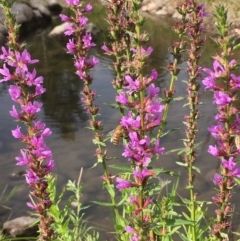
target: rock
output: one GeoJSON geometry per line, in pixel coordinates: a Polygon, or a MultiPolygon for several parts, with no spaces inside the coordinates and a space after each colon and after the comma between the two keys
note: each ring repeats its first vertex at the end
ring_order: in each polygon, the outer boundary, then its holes
{"type": "Polygon", "coordinates": [[[3,234],[8,235],[9,235],[12,237],[26,237],[37,236],[38,226],[35,222],[36,220],[35,218],[28,216],[21,216],[23,217],[19,217],[6,222],[3,225],[3,234]]]}
{"type": "Polygon", "coordinates": [[[51,15],[56,16],[58,16],[62,11],[62,7],[60,3],[57,2],[59,1],[53,0],[49,0],[48,2],[48,6],[47,4],[49,11],[50,9],[51,15]]]}
{"type": "Polygon", "coordinates": [[[16,18],[17,23],[20,24],[24,23],[29,22],[33,19],[34,16],[32,8],[28,5],[24,3],[22,3],[14,2],[11,9],[12,14],[14,14],[16,18]]]}
{"type": "Polygon", "coordinates": [[[167,13],[166,9],[165,10],[164,8],[159,10],[156,12],[156,16],[157,15],[161,16],[168,15],[168,11],[167,13]]]}
{"type": "MultiPolygon", "coordinates": [[[[58,0],[30,0],[26,3],[18,2],[14,2],[12,6],[11,11],[16,18],[16,23],[21,24],[20,31],[20,36],[24,35],[25,36],[36,31],[45,27],[51,23],[52,17],[54,15],[58,15],[62,12],[62,7],[58,0]]],[[[7,34],[6,28],[0,23],[0,46],[4,45],[6,41],[7,34]]],[[[0,7],[0,22],[4,22],[5,17],[0,7]]]]}
{"type": "Polygon", "coordinates": [[[32,8],[35,9],[39,10],[45,17],[49,18],[51,15],[51,13],[47,6],[46,1],[36,0],[30,0],[29,2],[32,8]]]}
{"type": "Polygon", "coordinates": [[[142,11],[146,11],[151,13],[156,14],[157,11],[164,6],[164,1],[152,0],[153,1],[149,0],[144,0],[146,1],[143,1],[141,9],[142,11]]]}
{"type": "MultiPolygon", "coordinates": [[[[69,23],[65,22],[53,28],[51,32],[47,35],[52,38],[53,38],[58,41],[61,45],[65,47],[68,41],[68,37],[64,35],[65,30],[66,30],[69,23]]],[[[96,25],[92,23],[87,23],[85,27],[86,27],[86,31],[92,33],[93,40],[94,39],[96,39],[100,32],[101,33],[102,31],[96,25]]]]}
{"type": "MultiPolygon", "coordinates": [[[[51,37],[55,37],[55,36],[64,34],[64,33],[67,28],[67,26],[70,24],[67,22],[65,22],[63,23],[59,25],[58,25],[52,29],[52,30],[48,35],[51,37]]],[[[88,32],[90,32],[94,35],[92,36],[97,36],[101,31],[100,29],[96,27],[97,26],[92,23],[88,23],[87,25],[86,23],[86,31],[88,32]]]]}
{"type": "Polygon", "coordinates": [[[172,18],[177,19],[181,19],[182,17],[182,15],[177,11],[176,10],[172,16],[172,18]]]}

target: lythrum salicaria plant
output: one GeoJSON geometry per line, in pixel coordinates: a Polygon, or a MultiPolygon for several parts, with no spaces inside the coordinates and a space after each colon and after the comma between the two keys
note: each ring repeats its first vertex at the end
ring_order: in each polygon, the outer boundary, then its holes
{"type": "Polygon", "coordinates": [[[215,213],[216,216],[213,220],[213,224],[211,228],[210,240],[229,240],[228,234],[231,229],[232,224],[231,221],[234,207],[231,201],[234,189],[240,176],[240,169],[237,165],[237,158],[240,152],[240,127],[239,108],[236,104],[238,97],[240,86],[240,76],[235,75],[235,71],[239,65],[238,61],[232,58],[233,52],[240,46],[235,44],[235,37],[228,34],[229,29],[231,24],[227,23],[227,11],[224,5],[218,5],[215,10],[215,17],[217,25],[218,36],[215,40],[222,53],[214,55],[213,70],[207,68],[203,68],[203,71],[208,75],[202,80],[206,90],[213,91],[213,104],[217,106],[218,113],[215,116],[216,123],[208,128],[209,131],[214,138],[216,143],[215,145],[210,145],[208,151],[212,155],[219,158],[220,164],[219,172],[214,173],[213,182],[215,186],[216,193],[212,198],[213,203],[217,206],[215,213]]]}
{"type": "MultiPolygon", "coordinates": [[[[184,204],[187,208],[189,213],[184,215],[186,219],[192,222],[190,230],[185,227],[186,237],[194,241],[198,240],[201,238],[203,230],[200,227],[202,220],[202,202],[197,202],[197,197],[194,188],[195,171],[200,172],[198,168],[194,165],[196,160],[196,152],[198,128],[197,124],[200,114],[197,108],[199,104],[199,96],[198,92],[200,87],[201,69],[199,62],[204,41],[203,33],[204,33],[203,20],[207,15],[204,4],[198,5],[195,1],[191,0],[178,5],[177,9],[182,16],[184,20],[180,26],[180,29],[185,29],[183,34],[187,42],[185,42],[187,58],[187,68],[188,78],[186,82],[187,84],[187,103],[185,104],[188,108],[189,114],[184,117],[184,125],[186,126],[185,133],[186,136],[183,140],[184,146],[184,154],[181,162],[176,163],[186,168],[188,176],[188,183],[186,187],[189,191],[189,200],[183,199],[182,200],[184,204]]],[[[183,237],[183,233],[179,235],[183,237]]]]}
{"type": "Polygon", "coordinates": [[[31,190],[32,202],[28,202],[28,204],[39,216],[39,220],[40,240],[49,241],[54,239],[54,231],[51,226],[53,222],[53,220],[48,211],[51,206],[52,202],[49,197],[48,184],[46,177],[51,171],[54,166],[54,162],[52,158],[52,153],[45,143],[45,138],[49,136],[51,132],[41,120],[37,119],[37,113],[40,112],[42,104],[37,100],[39,96],[45,92],[43,85],[43,77],[37,77],[37,73],[35,69],[31,71],[29,70],[29,66],[39,61],[35,59],[32,59],[30,54],[24,47],[24,45],[20,45],[18,41],[18,32],[19,26],[15,24],[14,16],[11,14],[9,1],[3,0],[1,4],[2,9],[6,17],[5,25],[9,32],[8,43],[8,47],[2,47],[2,52],[0,56],[0,59],[4,61],[3,67],[0,71],[3,77],[0,82],[7,81],[11,83],[9,87],[9,93],[13,101],[17,103],[20,106],[13,105],[10,115],[26,127],[25,131],[22,131],[20,125],[12,131],[12,135],[26,144],[26,147],[20,150],[22,156],[16,157],[17,165],[22,166],[26,166],[26,181],[31,190]]]}

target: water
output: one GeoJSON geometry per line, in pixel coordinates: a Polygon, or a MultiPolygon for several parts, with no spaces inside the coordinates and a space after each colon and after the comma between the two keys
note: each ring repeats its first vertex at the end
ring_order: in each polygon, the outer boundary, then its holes
{"type": "MultiPolygon", "coordinates": [[[[51,129],[53,133],[47,142],[53,152],[56,165],[53,173],[57,176],[59,191],[65,185],[68,179],[74,180],[78,178],[80,168],[84,168],[82,183],[84,188],[82,202],[87,205],[93,200],[106,201],[107,194],[102,187],[101,176],[103,172],[101,166],[91,169],[96,160],[94,154],[96,148],[92,144],[92,133],[87,129],[88,123],[88,118],[81,103],[79,93],[83,86],[81,82],[74,73],[72,57],[66,54],[63,48],[47,36],[48,29],[27,39],[28,48],[34,57],[41,60],[36,66],[39,75],[43,75],[45,80],[44,85],[48,91],[42,97],[43,109],[39,116],[51,129]]],[[[19,155],[19,149],[24,146],[11,136],[11,130],[15,128],[17,124],[8,114],[13,104],[8,94],[8,83],[3,83],[0,87],[0,154],[1,166],[0,171],[1,179],[0,186],[2,190],[8,183],[8,191],[17,186],[17,193],[7,204],[12,208],[13,217],[23,215],[29,210],[25,204],[29,199],[28,195],[29,191],[23,178],[11,178],[9,174],[23,169],[16,166],[15,157],[19,155]]],[[[202,170],[202,175],[196,175],[196,189],[198,200],[210,200],[213,193],[212,176],[219,166],[218,161],[207,153],[207,149],[214,141],[207,131],[207,127],[214,123],[215,107],[212,103],[212,94],[201,89],[201,99],[204,104],[200,106],[201,116],[199,123],[199,140],[203,141],[198,151],[199,156],[196,165],[202,170]]],[[[101,51],[100,46],[106,36],[98,40],[98,46],[92,52],[101,62],[92,72],[94,79],[93,87],[99,96],[96,102],[100,107],[101,117],[105,126],[104,132],[107,133],[115,127],[120,118],[118,113],[102,103],[113,103],[115,94],[111,84],[114,75],[110,68],[112,60],[101,51]]],[[[148,20],[145,27],[150,33],[150,45],[154,47],[154,51],[151,60],[150,68],[156,68],[160,75],[158,85],[163,89],[169,86],[169,77],[166,71],[161,67],[166,65],[171,57],[167,51],[175,36],[171,31],[168,24],[163,25],[161,21],[148,20]]],[[[180,101],[171,104],[167,129],[180,128],[162,139],[161,143],[168,151],[174,148],[182,147],[182,140],[184,132],[182,121],[183,116],[188,110],[182,107],[184,102],[180,101]]],[[[91,208],[86,211],[88,217],[92,217],[91,225],[102,228],[108,232],[112,232],[110,212],[107,208],[97,206],[92,204],[91,208]]],[[[179,160],[176,154],[167,154],[160,158],[156,166],[182,173],[178,192],[185,197],[189,193],[185,190],[186,180],[186,172],[174,163],[179,160]]],[[[100,27],[106,29],[104,8],[98,4],[90,19],[100,27]]],[[[210,66],[210,56],[217,49],[209,39],[205,44],[204,54],[202,61],[205,66],[210,66]]],[[[181,81],[187,78],[184,69],[187,63],[183,63],[180,78],[176,84],[178,96],[185,95],[186,84],[181,81]]],[[[109,143],[109,155],[120,157],[114,163],[123,163],[127,162],[121,157],[121,145],[117,148],[109,143]]],[[[240,201],[239,188],[236,188],[233,200],[236,204],[240,201]]],[[[236,206],[235,220],[239,220],[239,208],[236,206]]],[[[234,222],[234,228],[238,228],[238,222],[234,222]]],[[[105,233],[106,238],[111,235],[105,233]]]]}

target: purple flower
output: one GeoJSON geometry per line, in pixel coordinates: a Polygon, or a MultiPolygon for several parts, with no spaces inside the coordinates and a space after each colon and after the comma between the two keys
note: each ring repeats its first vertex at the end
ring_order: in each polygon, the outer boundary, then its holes
{"type": "Polygon", "coordinates": [[[220,154],[217,147],[216,148],[216,144],[215,146],[210,145],[208,149],[208,151],[211,155],[215,156],[219,156],[220,154]]]}
{"type": "Polygon", "coordinates": [[[123,116],[121,119],[120,124],[124,126],[127,130],[135,129],[139,129],[141,125],[141,119],[139,115],[134,118],[133,115],[133,114],[130,110],[127,115],[128,116],[123,116]]]}
{"type": "Polygon", "coordinates": [[[126,226],[125,229],[126,232],[131,233],[135,233],[135,230],[130,226],[126,226]]]}
{"type": "Polygon", "coordinates": [[[84,57],[82,57],[80,58],[74,62],[74,66],[79,70],[83,69],[86,62],[86,58],[84,57]]]}
{"type": "Polygon", "coordinates": [[[44,137],[47,137],[51,135],[52,133],[52,132],[49,128],[45,128],[42,133],[43,138],[44,137]]]}
{"type": "Polygon", "coordinates": [[[153,49],[150,45],[147,49],[143,49],[145,48],[141,47],[141,53],[144,55],[150,55],[152,53],[153,49]]]}
{"type": "Polygon", "coordinates": [[[12,76],[9,70],[6,66],[6,64],[3,64],[3,69],[0,69],[0,74],[1,74],[6,77],[2,78],[4,79],[0,79],[0,83],[6,81],[8,81],[12,79],[12,76]]]}
{"type": "Polygon", "coordinates": [[[20,139],[18,138],[22,138],[23,134],[22,136],[21,130],[20,132],[21,127],[17,126],[18,127],[14,130],[12,130],[12,134],[15,138],[20,139]]]}
{"type": "Polygon", "coordinates": [[[84,16],[80,16],[79,19],[80,26],[83,28],[83,26],[84,28],[87,23],[88,22],[88,18],[84,16]]]}
{"type": "Polygon", "coordinates": [[[156,80],[158,78],[158,74],[156,70],[154,68],[151,72],[151,76],[152,80],[156,80]]]}
{"type": "Polygon", "coordinates": [[[25,151],[21,149],[20,151],[22,155],[22,157],[18,157],[14,158],[17,160],[17,165],[22,166],[29,164],[30,161],[31,163],[32,158],[27,155],[26,151],[25,151]]]}
{"type": "Polygon", "coordinates": [[[74,29],[72,24],[68,23],[67,25],[66,23],[65,29],[66,29],[64,33],[66,36],[70,36],[74,33],[74,29]]]}
{"type": "Polygon", "coordinates": [[[22,53],[18,52],[15,54],[16,58],[16,66],[12,66],[17,68],[15,69],[17,70],[15,70],[17,74],[23,72],[28,72],[28,65],[33,64],[38,62],[40,60],[34,59],[32,61],[30,53],[25,49],[22,53]]]}
{"type": "Polygon", "coordinates": [[[216,125],[209,127],[208,130],[212,135],[215,139],[219,140],[222,134],[223,132],[224,134],[224,130],[222,126],[223,125],[216,125]]]}
{"type": "Polygon", "coordinates": [[[84,11],[85,12],[90,12],[92,9],[92,5],[89,3],[88,3],[85,8],[84,11]]]}
{"type": "Polygon", "coordinates": [[[43,85],[37,85],[35,89],[34,97],[35,96],[41,95],[47,90],[41,86],[43,85]]]}
{"type": "Polygon", "coordinates": [[[217,186],[221,185],[223,181],[223,177],[217,173],[215,173],[214,176],[213,183],[217,186]]]}
{"type": "Polygon", "coordinates": [[[105,44],[100,48],[103,50],[107,53],[110,54],[112,54],[112,52],[105,44]]]}
{"type": "Polygon", "coordinates": [[[140,90],[140,81],[138,79],[134,80],[130,77],[132,76],[127,75],[125,78],[126,82],[127,80],[128,86],[127,86],[124,88],[129,90],[129,94],[133,94],[131,93],[136,92],[140,90]]]}
{"type": "Polygon", "coordinates": [[[228,95],[228,94],[225,93],[220,91],[215,91],[214,94],[214,102],[212,103],[217,103],[215,104],[225,106],[229,104],[232,100],[228,95]]]}
{"type": "Polygon", "coordinates": [[[117,102],[125,106],[127,106],[129,103],[127,94],[124,92],[122,92],[118,94],[115,99],[116,101],[117,102]]]}
{"type": "Polygon", "coordinates": [[[71,53],[71,54],[75,53],[76,47],[75,46],[74,39],[69,39],[69,40],[66,46],[68,51],[67,52],[67,53],[71,53]]]}
{"type": "Polygon", "coordinates": [[[51,160],[49,161],[48,161],[46,165],[46,169],[48,173],[51,172],[54,167],[54,162],[55,161],[51,160]]]}
{"type": "Polygon", "coordinates": [[[25,106],[21,106],[22,110],[26,112],[26,113],[30,115],[34,115],[40,111],[42,106],[42,103],[38,102],[39,101],[35,101],[33,102],[27,102],[29,103],[25,106]]]}
{"type": "Polygon", "coordinates": [[[30,185],[35,183],[39,181],[39,178],[36,173],[31,170],[26,170],[25,178],[26,176],[26,182],[30,185]]]}
{"type": "Polygon", "coordinates": [[[222,165],[230,171],[232,172],[232,174],[231,172],[232,176],[239,178],[240,178],[240,168],[237,168],[236,166],[236,162],[234,162],[234,158],[232,157],[230,157],[229,160],[227,160],[223,159],[222,161],[222,165]]]}
{"type": "Polygon", "coordinates": [[[71,6],[77,6],[79,4],[79,0],[66,0],[66,3],[71,6]]]}
{"type": "Polygon", "coordinates": [[[18,87],[14,85],[10,85],[9,89],[9,93],[13,101],[17,101],[21,95],[21,91],[18,87]]]}
{"type": "Polygon", "coordinates": [[[20,117],[14,105],[12,107],[12,111],[9,111],[10,115],[15,118],[17,119],[21,118],[20,117]]]}
{"type": "Polygon", "coordinates": [[[64,14],[60,14],[59,17],[60,17],[62,21],[66,22],[69,21],[69,17],[68,16],[64,14]]]}
{"type": "Polygon", "coordinates": [[[30,202],[25,203],[28,204],[26,205],[32,209],[32,210],[36,210],[36,208],[35,204],[33,204],[30,202]]]}
{"type": "Polygon", "coordinates": [[[1,49],[2,50],[2,54],[0,55],[0,59],[4,60],[5,61],[9,62],[9,59],[11,59],[11,62],[14,58],[13,59],[14,55],[14,52],[10,49],[7,50],[3,45],[1,49]]]}
{"type": "Polygon", "coordinates": [[[164,147],[160,147],[160,141],[158,138],[155,143],[155,145],[153,149],[153,153],[156,154],[163,155],[164,153],[165,148],[164,147]]]}
{"type": "Polygon", "coordinates": [[[203,71],[207,73],[208,75],[209,73],[209,76],[203,79],[203,83],[206,87],[205,89],[209,88],[213,89],[215,86],[215,79],[219,77],[225,73],[225,70],[223,66],[216,60],[213,63],[213,67],[214,71],[211,70],[207,68],[203,68],[203,71]]]}
{"type": "Polygon", "coordinates": [[[125,229],[125,231],[131,234],[134,234],[130,237],[130,241],[139,241],[140,239],[136,233],[136,232],[132,227],[128,226],[126,226],[125,229]]]}
{"type": "Polygon", "coordinates": [[[160,88],[155,86],[156,85],[152,84],[148,87],[148,94],[149,98],[152,98],[159,94],[160,90],[160,88]]]}
{"type": "Polygon", "coordinates": [[[202,83],[203,83],[204,86],[205,84],[205,90],[208,89],[215,89],[216,87],[215,78],[211,75],[203,79],[202,83]]]}
{"type": "Polygon", "coordinates": [[[40,76],[36,78],[36,73],[37,73],[35,68],[34,68],[32,73],[30,72],[27,73],[26,76],[28,80],[27,83],[28,86],[39,85],[43,83],[43,78],[44,77],[40,76]]]}
{"type": "Polygon", "coordinates": [[[233,74],[230,75],[231,77],[230,83],[234,89],[239,89],[240,87],[240,76],[236,76],[233,74]]]}
{"type": "Polygon", "coordinates": [[[91,33],[86,33],[83,37],[84,48],[89,49],[94,46],[96,45],[93,43],[92,42],[92,38],[91,33]]]}
{"type": "Polygon", "coordinates": [[[17,62],[21,62],[26,65],[33,64],[39,62],[39,60],[37,59],[31,59],[31,56],[29,52],[25,49],[24,49],[21,55],[19,52],[19,59],[17,59],[17,62]]]}
{"type": "Polygon", "coordinates": [[[87,62],[91,65],[91,69],[92,68],[98,64],[99,62],[99,61],[96,57],[92,56],[88,59],[90,60],[87,62]]]}
{"type": "MultiPolygon", "coordinates": [[[[141,48],[141,54],[144,55],[150,55],[152,53],[153,49],[150,45],[147,49],[146,49],[142,47],[141,48]]],[[[138,50],[137,49],[132,47],[130,50],[135,53],[138,53],[138,50]]]]}
{"type": "Polygon", "coordinates": [[[205,8],[205,4],[200,4],[202,5],[198,5],[197,8],[198,13],[199,17],[209,17],[210,16],[209,13],[206,12],[205,8]]]}
{"type": "Polygon", "coordinates": [[[118,184],[117,183],[116,188],[118,188],[120,190],[132,187],[132,186],[131,182],[128,181],[118,177],[117,176],[116,181],[118,184]]]}

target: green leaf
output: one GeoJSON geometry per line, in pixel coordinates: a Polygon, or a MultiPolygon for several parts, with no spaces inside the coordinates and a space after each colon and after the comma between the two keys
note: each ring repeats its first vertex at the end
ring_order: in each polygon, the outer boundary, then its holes
{"type": "Polygon", "coordinates": [[[165,132],[160,136],[163,137],[167,135],[171,132],[177,130],[181,129],[179,128],[173,128],[171,129],[166,132],[165,132]]]}
{"type": "Polygon", "coordinates": [[[132,173],[132,169],[129,167],[119,165],[113,164],[115,165],[109,165],[109,167],[115,169],[120,170],[126,173],[132,173]]]}
{"type": "Polygon", "coordinates": [[[179,164],[177,165],[187,167],[188,164],[186,163],[180,162],[176,162],[176,164],[179,164]]]}
{"type": "Polygon", "coordinates": [[[117,109],[119,108],[119,105],[115,103],[113,104],[105,102],[103,104],[112,108],[117,109]]]}
{"type": "Polygon", "coordinates": [[[175,152],[179,152],[179,153],[185,150],[185,148],[175,148],[177,149],[173,149],[165,153],[167,154],[175,152]]]}
{"type": "Polygon", "coordinates": [[[167,219],[166,222],[167,226],[178,226],[189,225],[193,225],[194,223],[195,222],[181,219],[167,219]]]}
{"type": "Polygon", "coordinates": [[[118,202],[117,206],[121,206],[129,197],[130,196],[126,195],[118,202]]]}
{"type": "Polygon", "coordinates": [[[109,193],[111,197],[115,197],[115,190],[113,185],[108,185],[108,184],[105,186],[109,193]]]}
{"type": "Polygon", "coordinates": [[[192,169],[196,171],[197,173],[201,174],[201,173],[200,169],[195,166],[192,166],[192,169]]]}
{"type": "Polygon", "coordinates": [[[98,201],[91,201],[92,203],[97,204],[102,206],[106,206],[110,207],[114,205],[111,203],[104,202],[98,201]]]}
{"type": "Polygon", "coordinates": [[[240,43],[236,45],[233,47],[233,50],[239,49],[240,47],[240,43]]]}
{"type": "Polygon", "coordinates": [[[94,139],[93,140],[93,144],[98,145],[104,146],[105,148],[106,144],[103,142],[98,141],[94,139]]]}

